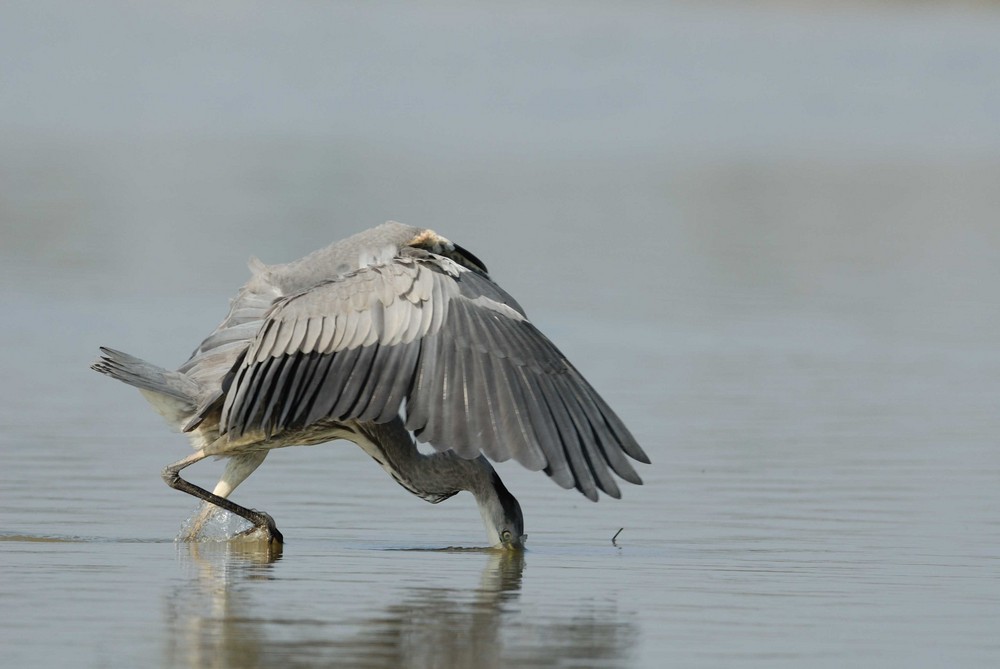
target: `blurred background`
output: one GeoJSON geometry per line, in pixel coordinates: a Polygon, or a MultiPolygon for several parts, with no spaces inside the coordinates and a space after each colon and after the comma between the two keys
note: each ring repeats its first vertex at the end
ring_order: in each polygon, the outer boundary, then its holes
{"type": "MultiPolygon", "coordinates": [[[[691,588],[669,594],[684,616],[626,587],[613,621],[629,623],[606,657],[651,666],[670,656],[688,666],[725,660],[866,661],[995,661],[1000,502],[997,401],[1000,390],[1000,5],[984,2],[436,2],[414,3],[31,1],[0,6],[0,292],[0,530],[22,536],[172,537],[190,505],[158,480],[159,469],[187,452],[135,395],[86,369],[101,344],[169,366],[178,365],[224,315],[228,299],[247,278],[246,258],[281,263],[389,218],[432,229],[472,250],[617,409],[655,461],[623,502],[586,507],[535,474],[503,468],[526,509],[539,574],[548,536],[572,562],[567,543],[605,540],[622,524],[650,561],[634,568],[647,584],[678,564],[691,588]],[[747,561],[775,580],[765,587],[727,577],[747,561]],[[774,635],[744,625],[735,591],[774,635]]],[[[374,498],[397,492],[360,455],[314,449],[277,455],[247,485],[245,502],[273,511],[286,535],[373,542],[400,529],[402,545],[479,537],[479,520],[471,509],[400,505],[370,526],[349,517],[351,477],[329,474],[356,466],[374,498]]],[[[554,580],[556,602],[572,610],[579,584],[554,580]]],[[[25,589],[10,610],[25,611],[34,597],[25,589]]]]}
{"type": "Polygon", "coordinates": [[[1000,148],[1000,13],[991,4],[913,3],[532,3],[157,3],[5,2],[1,24],[0,188],[5,281],[59,294],[188,292],[242,283],[246,256],[282,261],[389,218],[439,229],[484,255],[507,286],[547,312],[568,301],[603,299],[633,290],[638,274],[649,292],[648,308],[673,312],[670,301],[694,293],[778,291],[802,304],[861,300],[937,331],[948,319],[919,313],[929,298],[955,309],[994,303],[997,183],[1000,148]],[[533,290],[543,268],[569,254],[579,259],[550,289],[533,290]]]}

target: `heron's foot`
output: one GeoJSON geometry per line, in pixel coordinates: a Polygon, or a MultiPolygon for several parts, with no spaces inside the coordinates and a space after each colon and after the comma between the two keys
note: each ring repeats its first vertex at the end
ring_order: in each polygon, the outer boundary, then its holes
{"type": "Polygon", "coordinates": [[[273,545],[283,545],[283,534],[277,528],[275,522],[271,516],[264,512],[254,510],[252,513],[253,517],[247,519],[254,523],[253,526],[237,534],[238,537],[247,537],[264,540],[273,545]]]}

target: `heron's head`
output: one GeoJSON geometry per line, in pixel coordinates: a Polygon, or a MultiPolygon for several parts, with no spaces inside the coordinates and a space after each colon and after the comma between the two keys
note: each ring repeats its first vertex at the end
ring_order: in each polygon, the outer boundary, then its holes
{"type": "Polygon", "coordinates": [[[426,229],[421,231],[409,241],[407,245],[426,250],[438,255],[446,257],[467,269],[488,277],[488,271],[484,263],[466,249],[456,244],[432,230],[426,229]]]}
{"type": "Polygon", "coordinates": [[[479,499],[480,510],[488,533],[495,547],[507,550],[523,550],[526,537],[524,530],[523,517],[519,503],[506,488],[496,473],[493,472],[490,480],[492,493],[485,499],[479,499]]]}

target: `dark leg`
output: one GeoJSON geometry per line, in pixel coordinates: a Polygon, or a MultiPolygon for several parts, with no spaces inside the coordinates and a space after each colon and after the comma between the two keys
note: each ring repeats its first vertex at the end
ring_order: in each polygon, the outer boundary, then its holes
{"type": "MultiPolygon", "coordinates": [[[[269,451],[261,450],[230,456],[227,461],[226,468],[221,478],[212,491],[213,494],[228,499],[233,491],[261,465],[269,451]]],[[[196,517],[189,523],[184,540],[189,541],[198,537],[207,521],[219,507],[208,502],[204,502],[196,517]]]]}
{"type": "Polygon", "coordinates": [[[208,456],[202,451],[198,451],[190,456],[165,468],[162,474],[163,479],[170,487],[187,493],[246,519],[257,528],[264,530],[268,533],[271,542],[283,544],[283,536],[278,530],[271,516],[264,512],[248,509],[235,503],[230,500],[215,494],[193,484],[181,478],[178,472],[208,456]]]}

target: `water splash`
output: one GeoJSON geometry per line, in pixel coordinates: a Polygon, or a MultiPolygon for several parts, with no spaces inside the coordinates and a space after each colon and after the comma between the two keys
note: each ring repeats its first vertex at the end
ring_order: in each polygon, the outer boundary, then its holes
{"type": "Polygon", "coordinates": [[[213,505],[206,505],[201,507],[184,522],[175,540],[181,542],[226,542],[245,539],[252,541],[266,540],[266,532],[254,527],[249,521],[213,505]]]}

